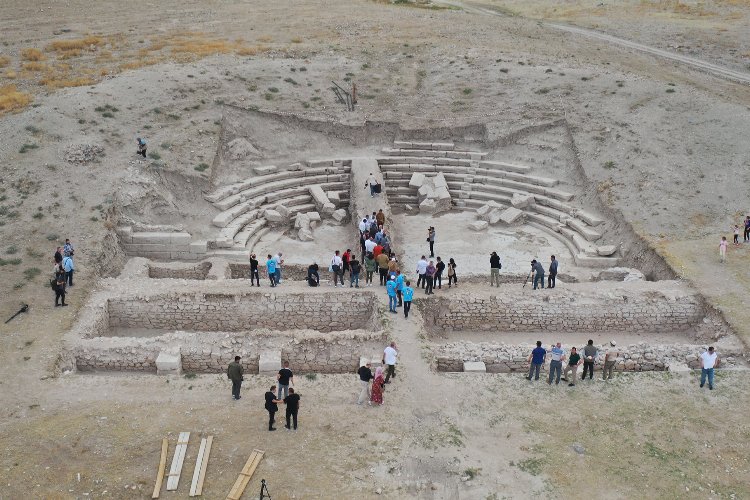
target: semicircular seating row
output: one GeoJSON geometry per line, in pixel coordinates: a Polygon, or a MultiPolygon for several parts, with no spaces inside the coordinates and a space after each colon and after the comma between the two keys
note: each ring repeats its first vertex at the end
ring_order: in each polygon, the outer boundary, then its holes
{"type": "Polygon", "coordinates": [[[310,192],[311,186],[320,186],[337,208],[348,206],[351,166],[350,162],[332,160],[314,162],[316,167],[303,169],[287,170],[264,175],[250,177],[240,182],[218,188],[203,197],[221,211],[211,222],[220,230],[216,238],[208,241],[209,255],[246,258],[263,235],[272,230],[273,222],[266,219],[266,211],[271,210],[282,213],[285,219],[281,224],[292,221],[296,214],[314,211],[318,209],[310,192]]]}
{"type": "Polygon", "coordinates": [[[383,149],[384,156],[378,159],[388,193],[389,203],[394,206],[419,205],[417,190],[409,185],[412,174],[418,171],[428,177],[442,173],[445,179],[454,204],[458,209],[475,210],[492,202],[509,207],[515,194],[533,196],[533,202],[522,208],[528,224],[551,234],[564,243],[574,257],[576,264],[589,267],[613,267],[618,265],[620,259],[612,255],[618,251],[616,246],[595,244],[603,235],[594,228],[604,221],[594,214],[566,203],[573,199],[574,195],[556,187],[559,183],[558,179],[529,175],[532,167],[497,161],[484,160],[486,153],[456,150],[453,143],[425,143],[395,142],[395,148],[383,149]]]}

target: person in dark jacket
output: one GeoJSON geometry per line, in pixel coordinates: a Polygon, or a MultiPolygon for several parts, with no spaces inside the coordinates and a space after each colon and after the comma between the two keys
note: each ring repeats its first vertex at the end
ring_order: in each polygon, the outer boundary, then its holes
{"type": "Polygon", "coordinates": [[[437,288],[442,289],[442,275],[444,271],[446,266],[444,262],[442,261],[440,255],[436,259],[437,261],[435,266],[436,268],[436,272],[434,278],[434,284],[437,284],[437,288]]]}
{"type": "Polygon", "coordinates": [[[240,392],[241,384],[244,379],[243,374],[243,370],[240,362],[241,356],[235,356],[234,361],[230,363],[227,369],[227,376],[232,382],[232,396],[235,401],[241,399],[240,392]]]}
{"type": "Polygon", "coordinates": [[[276,430],[273,426],[275,418],[275,414],[278,410],[277,403],[283,402],[283,400],[277,399],[275,394],[276,386],[271,386],[268,392],[265,393],[265,408],[269,413],[269,431],[274,431],[276,430]]]}
{"type": "Polygon", "coordinates": [[[68,306],[65,302],[66,289],[66,285],[67,281],[66,274],[64,270],[61,265],[57,265],[54,279],[55,284],[53,288],[55,292],[55,307],[62,306],[68,306]],[[59,303],[60,298],[62,302],[59,303]]]}
{"type": "Polygon", "coordinates": [[[284,398],[284,402],[286,406],[286,423],[285,427],[287,430],[291,430],[290,423],[290,417],[293,423],[293,428],[296,432],[297,428],[297,421],[298,413],[300,402],[300,396],[294,392],[294,388],[289,388],[289,395],[284,398]]]}
{"type": "Polygon", "coordinates": [[[549,269],[548,284],[548,288],[554,288],[555,284],[558,266],[558,262],[555,257],[555,255],[551,255],[551,261],[549,269]]]}
{"type": "Polygon", "coordinates": [[[499,272],[502,267],[499,255],[494,251],[490,254],[491,278],[491,286],[495,286],[495,283],[498,288],[500,284],[499,277],[499,272]]]}
{"type": "Polygon", "coordinates": [[[259,274],[258,266],[259,262],[257,259],[256,254],[250,254],[250,276],[251,286],[253,286],[253,280],[255,279],[258,287],[260,287],[259,274]]]}
{"type": "Polygon", "coordinates": [[[541,284],[541,288],[544,289],[544,276],[545,272],[544,268],[541,263],[534,259],[531,262],[532,272],[534,273],[533,282],[533,289],[536,291],[538,284],[541,284]]]}
{"type": "Polygon", "coordinates": [[[308,267],[307,272],[307,276],[308,286],[315,287],[319,286],[319,267],[317,263],[313,263],[308,267]]]}

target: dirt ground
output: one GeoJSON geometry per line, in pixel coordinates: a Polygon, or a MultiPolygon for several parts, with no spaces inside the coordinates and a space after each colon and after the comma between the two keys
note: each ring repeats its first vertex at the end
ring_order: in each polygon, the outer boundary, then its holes
{"type": "MultiPolygon", "coordinates": [[[[383,408],[356,407],[356,377],[325,375],[297,381],[303,400],[300,431],[267,433],[261,398],[269,379],[249,376],[242,401],[232,402],[226,380],[217,374],[186,378],[108,374],[62,375],[55,370],[61,340],[98,276],[118,271],[123,258],[109,236],[117,212],[150,224],[181,224],[197,232],[215,212],[200,194],[208,188],[225,104],[299,114],[310,118],[356,124],[368,120],[396,121],[407,127],[487,123],[499,136],[511,138],[516,131],[565,119],[574,138],[580,163],[596,192],[723,312],[744,342],[750,339],[746,245],[730,249],[728,264],[718,264],[717,241],[747,214],[750,88],[653,57],[545,27],[537,19],[576,24],[747,71],[749,5],[742,1],[684,2],[484,2],[513,16],[480,15],[461,8],[420,8],[360,0],[352,2],[233,1],[29,2],[10,0],[0,3],[0,103],[12,103],[13,112],[0,111],[0,269],[0,312],[4,320],[26,302],[31,310],[0,329],[0,449],[0,498],[147,498],[152,490],[161,438],[170,437],[170,454],[179,431],[193,432],[178,494],[187,496],[199,435],[215,435],[204,497],[220,498],[227,493],[252,448],[267,450],[246,495],[257,494],[260,478],[267,478],[273,498],[520,498],[579,494],[583,488],[603,498],[748,498],[748,383],[744,371],[720,371],[715,392],[699,391],[695,373],[633,374],[563,389],[506,375],[437,374],[431,370],[418,316],[391,324],[402,353],[398,381],[387,389],[383,408]],[[47,283],[53,248],[68,236],[75,242],[78,274],[66,308],[54,308],[47,283]],[[361,96],[355,112],[347,113],[330,92],[331,80],[356,83],[361,96]],[[140,161],[135,155],[135,136],[146,136],[152,157],[140,161]],[[70,162],[83,145],[101,146],[86,163],[70,162]]],[[[508,138],[509,152],[525,149],[508,138]]]]}

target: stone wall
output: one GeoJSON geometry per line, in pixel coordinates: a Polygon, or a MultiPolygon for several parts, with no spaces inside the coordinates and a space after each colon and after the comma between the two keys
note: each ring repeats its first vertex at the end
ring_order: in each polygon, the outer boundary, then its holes
{"type": "Polygon", "coordinates": [[[173,265],[166,265],[162,266],[150,264],[148,270],[148,278],[164,279],[167,278],[182,279],[205,280],[212,266],[212,262],[201,262],[200,264],[194,265],[183,265],[179,266],[173,265]]]}
{"type": "Polygon", "coordinates": [[[112,297],[108,299],[109,327],[152,329],[212,331],[242,331],[251,328],[266,328],[277,330],[311,329],[322,332],[326,332],[364,328],[375,325],[376,300],[371,293],[351,294],[345,293],[313,294],[293,293],[285,294],[261,292],[201,292],[185,293],[173,292],[149,296],[146,301],[135,297],[112,297]]]}
{"type": "MultiPolygon", "coordinates": [[[[282,267],[282,280],[289,279],[295,281],[305,281],[307,277],[307,267],[302,265],[286,264],[282,267]]],[[[249,279],[249,275],[250,267],[249,263],[229,263],[230,279],[249,279]]],[[[262,262],[259,266],[259,273],[262,285],[265,286],[269,283],[268,278],[267,269],[265,265],[265,259],[258,259],[262,262]]],[[[320,267],[319,272],[322,281],[328,269],[319,264],[320,267]]]]}
{"type": "Polygon", "coordinates": [[[207,241],[193,241],[191,234],[186,232],[156,232],[136,231],[130,226],[117,226],[116,231],[121,245],[126,254],[131,257],[136,256],[149,258],[157,260],[200,260],[206,256],[207,248],[207,241]]]}
{"type": "Polygon", "coordinates": [[[484,292],[469,295],[465,293],[418,302],[428,328],[434,331],[453,330],[477,331],[488,330],[531,332],[549,331],[562,332],[585,332],[600,331],[623,332],[672,332],[693,331],[704,322],[706,315],[701,299],[686,288],[675,286],[663,291],[658,287],[670,287],[670,282],[617,284],[622,287],[603,286],[599,288],[591,284],[570,285],[564,289],[546,290],[526,290],[519,287],[504,287],[494,292],[484,292]]]}
{"type": "MultiPolygon", "coordinates": [[[[438,371],[449,372],[463,372],[463,361],[483,361],[488,373],[528,372],[529,366],[527,359],[535,345],[501,345],[486,343],[451,343],[440,346],[435,353],[435,362],[438,371]]],[[[699,355],[707,349],[707,345],[676,344],[666,345],[649,345],[642,343],[616,347],[620,354],[614,370],[621,371],[663,371],[680,367],[700,368],[699,355]]],[[[742,353],[734,350],[726,351],[719,349],[723,365],[734,365],[742,353]]],[[[609,346],[598,346],[599,356],[595,364],[595,370],[600,370],[604,363],[604,356],[609,346]]],[[[543,370],[548,370],[549,358],[543,370]]],[[[569,349],[565,348],[566,355],[569,355],[569,349]]],[[[579,369],[579,377],[582,371],[582,365],[579,369]]]]}

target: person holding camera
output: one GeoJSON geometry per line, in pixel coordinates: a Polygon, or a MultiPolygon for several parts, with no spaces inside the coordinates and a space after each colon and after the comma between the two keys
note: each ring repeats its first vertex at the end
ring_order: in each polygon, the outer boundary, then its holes
{"type": "Polygon", "coordinates": [[[490,255],[491,277],[491,286],[495,286],[499,287],[500,283],[499,272],[502,267],[499,256],[494,250],[490,255]]]}
{"type": "Polygon", "coordinates": [[[431,226],[428,229],[428,233],[427,240],[425,240],[429,243],[430,253],[430,257],[433,258],[435,257],[434,250],[434,246],[436,234],[435,228],[431,226]]]}

